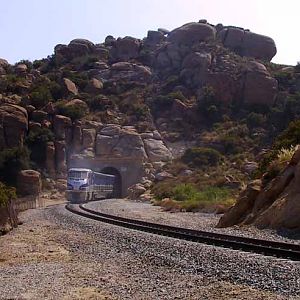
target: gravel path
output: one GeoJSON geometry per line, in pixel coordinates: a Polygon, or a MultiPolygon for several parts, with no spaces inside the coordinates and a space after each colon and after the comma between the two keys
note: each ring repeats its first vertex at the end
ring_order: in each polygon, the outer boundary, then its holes
{"type": "Polygon", "coordinates": [[[300,299],[300,263],[287,261],[210,246],[193,243],[131,230],[83,218],[65,210],[63,204],[43,209],[28,211],[22,214],[24,224],[0,239],[0,276],[1,288],[0,299],[146,299],[300,299]]]}
{"type": "MultiPolygon", "coordinates": [[[[258,238],[262,239],[287,242],[290,243],[300,244],[300,234],[293,233],[293,237],[293,239],[283,236],[289,234],[286,232],[279,233],[273,230],[260,230],[252,226],[235,226],[227,228],[214,228],[218,222],[220,215],[205,213],[194,213],[188,212],[172,213],[163,211],[160,206],[154,206],[150,203],[140,202],[124,199],[108,199],[110,200],[105,200],[87,203],[86,207],[106,213],[134,219],[138,219],[158,223],[199,230],[203,230],[241,236],[258,238]]],[[[290,232],[289,237],[292,236],[290,232]]]]}

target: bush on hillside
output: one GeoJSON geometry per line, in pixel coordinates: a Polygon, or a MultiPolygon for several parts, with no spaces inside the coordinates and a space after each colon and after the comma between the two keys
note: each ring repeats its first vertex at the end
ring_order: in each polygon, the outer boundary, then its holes
{"type": "Polygon", "coordinates": [[[217,150],[210,148],[200,147],[198,148],[197,147],[193,148],[187,149],[181,159],[185,163],[191,167],[198,167],[215,166],[218,164],[221,159],[221,155],[217,150]]]}
{"type": "Polygon", "coordinates": [[[247,124],[247,125],[250,129],[258,127],[263,127],[266,123],[266,116],[260,113],[250,112],[252,113],[249,113],[246,120],[247,124]]]}
{"type": "Polygon", "coordinates": [[[41,108],[45,106],[46,104],[52,100],[52,95],[48,86],[44,85],[38,85],[31,91],[30,96],[31,104],[37,108],[41,108]]]}
{"type": "Polygon", "coordinates": [[[180,91],[174,91],[176,92],[171,92],[166,95],[159,95],[154,98],[152,102],[152,106],[151,107],[153,114],[157,114],[162,111],[165,111],[170,109],[175,99],[177,99],[183,101],[186,99],[182,92],[180,91]]]}
{"type": "Polygon", "coordinates": [[[8,186],[1,182],[0,183],[0,207],[2,207],[6,205],[9,201],[16,198],[16,192],[15,188],[11,187],[8,186]]]}
{"type": "Polygon", "coordinates": [[[225,135],[221,137],[220,142],[222,145],[224,150],[224,154],[237,154],[241,152],[242,152],[241,141],[241,139],[242,138],[229,135],[225,135]]]}
{"type": "Polygon", "coordinates": [[[29,156],[30,158],[29,150],[25,147],[14,147],[16,148],[6,149],[0,152],[0,181],[1,181],[9,185],[15,186],[16,185],[17,175],[20,171],[24,169],[28,169],[30,167],[30,163],[29,156]]]}
{"type": "Polygon", "coordinates": [[[274,144],[272,148],[275,150],[285,149],[289,149],[291,146],[295,146],[299,144],[300,144],[300,120],[298,120],[290,123],[287,129],[284,130],[275,140],[274,144]]]}
{"type": "Polygon", "coordinates": [[[25,141],[26,145],[27,145],[31,152],[30,156],[31,160],[40,166],[44,166],[46,159],[46,155],[47,143],[54,140],[54,135],[52,131],[46,128],[39,128],[35,130],[30,132],[25,141]]]}
{"type": "Polygon", "coordinates": [[[168,210],[177,209],[187,211],[195,211],[204,209],[208,211],[216,211],[217,207],[221,205],[225,209],[233,205],[234,201],[232,197],[232,193],[226,188],[216,187],[212,186],[203,188],[202,190],[198,190],[193,184],[188,183],[186,184],[179,184],[172,188],[167,198],[170,198],[167,200],[163,200],[164,198],[159,197],[154,193],[158,200],[157,204],[162,206],[168,210]]]}
{"type": "Polygon", "coordinates": [[[212,124],[221,120],[222,120],[223,111],[222,107],[222,103],[217,99],[214,89],[210,86],[204,86],[202,89],[202,93],[199,98],[198,101],[198,110],[207,121],[210,124],[212,124]]]}
{"type": "Polygon", "coordinates": [[[73,121],[80,119],[86,115],[86,110],[82,109],[82,107],[74,105],[70,106],[66,106],[65,103],[66,102],[61,102],[56,106],[57,112],[58,114],[71,118],[72,122],[73,121]]]}
{"type": "Polygon", "coordinates": [[[31,71],[33,67],[33,63],[31,61],[27,60],[20,60],[19,62],[15,63],[15,67],[16,66],[20,64],[25,64],[27,66],[27,70],[30,72],[31,71]]]}

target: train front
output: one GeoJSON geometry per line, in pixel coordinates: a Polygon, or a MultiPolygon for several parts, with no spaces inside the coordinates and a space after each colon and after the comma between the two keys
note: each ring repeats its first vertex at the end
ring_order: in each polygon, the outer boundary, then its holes
{"type": "Polygon", "coordinates": [[[90,169],[76,168],[72,168],[68,171],[66,196],[68,201],[72,203],[79,203],[88,201],[90,197],[89,198],[90,190],[90,179],[92,171],[90,169]]]}

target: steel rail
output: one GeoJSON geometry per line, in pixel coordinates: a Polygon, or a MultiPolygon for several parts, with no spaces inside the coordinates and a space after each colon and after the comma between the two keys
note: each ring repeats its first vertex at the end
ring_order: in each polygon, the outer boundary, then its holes
{"type": "Polygon", "coordinates": [[[177,227],[167,225],[148,222],[134,219],[130,219],[114,215],[111,215],[92,210],[82,205],[77,206],[77,210],[73,205],[67,204],[66,209],[78,215],[99,221],[132,229],[171,237],[201,243],[239,250],[247,252],[259,253],[268,256],[273,256],[281,258],[299,261],[300,259],[300,245],[282,242],[271,241],[259,239],[223,234],[213,232],[201,231],[177,227]]]}

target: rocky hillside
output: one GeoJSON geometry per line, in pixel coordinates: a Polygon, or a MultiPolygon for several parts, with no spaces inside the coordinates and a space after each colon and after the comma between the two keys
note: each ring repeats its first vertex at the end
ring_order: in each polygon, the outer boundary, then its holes
{"type": "Polygon", "coordinates": [[[247,188],[240,196],[235,206],[226,213],[220,220],[217,227],[225,227],[240,224],[246,225],[253,224],[260,227],[298,229],[300,228],[300,221],[299,217],[300,209],[299,201],[300,185],[300,148],[295,153],[290,161],[283,171],[270,182],[266,183],[261,180],[252,181],[247,188]]]}
{"type": "Polygon", "coordinates": [[[17,171],[30,166],[42,172],[44,178],[65,178],[68,161],[75,159],[105,157],[116,157],[120,159],[137,158],[141,163],[143,171],[138,188],[138,194],[152,187],[159,191],[162,184],[171,187],[157,197],[161,199],[172,195],[172,189],[183,182],[201,190],[209,185],[239,191],[242,182],[246,183],[257,168],[257,159],[262,149],[270,146],[272,139],[288,125],[290,121],[297,119],[299,112],[299,68],[276,65],[270,62],[276,53],[276,45],[271,38],[238,27],[208,24],[206,20],[186,24],[171,31],[164,29],[148,32],[147,37],[142,40],[131,37],[117,38],[108,35],[104,42],[98,44],[82,39],[74,39],[67,45],[60,44],[55,47],[53,55],[33,62],[25,61],[10,66],[4,59],[0,59],[0,180],[12,185],[17,171]]]}

